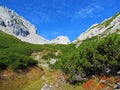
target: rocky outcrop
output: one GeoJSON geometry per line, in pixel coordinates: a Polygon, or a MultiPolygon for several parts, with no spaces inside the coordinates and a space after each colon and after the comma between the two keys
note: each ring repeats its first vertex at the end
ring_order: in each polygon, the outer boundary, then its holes
{"type": "Polygon", "coordinates": [[[120,13],[117,13],[116,15],[110,18],[105,20],[99,24],[95,24],[90,27],[86,32],[81,34],[74,42],[75,44],[77,41],[81,41],[86,39],[91,38],[95,36],[99,36],[97,35],[101,36],[105,36],[110,33],[117,32],[119,33],[120,31],[120,13]]]}
{"type": "Polygon", "coordinates": [[[66,36],[61,36],[57,37],[57,38],[52,40],[51,43],[52,44],[70,44],[70,41],[68,37],[66,36]]]}
{"type": "Polygon", "coordinates": [[[20,16],[12,10],[11,10],[6,7],[1,6],[0,9],[0,30],[1,30],[6,33],[13,35],[18,38],[22,40],[23,41],[35,44],[45,44],[49,43],[49,41],[42,37],[38,35],[36,31],[37,31],[35,27],[30,22],[26,20],[22,17],[20,16]]]}

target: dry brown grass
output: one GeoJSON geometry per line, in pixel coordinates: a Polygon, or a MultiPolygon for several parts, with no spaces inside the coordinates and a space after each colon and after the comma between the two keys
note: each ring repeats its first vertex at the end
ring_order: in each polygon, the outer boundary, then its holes
{"type": "Polygon", "coordinates": [[[0,73],[0,90],[22,90],[20,89],[29,83],[33,82],[39,79],[40,79],[43,74],[43,73],[42,69],[41,69],[37,67],[30,67],[32,68],[28,68],[30,69],[23,72],[24,71],[14,72],[12,70],[8,69],[0,73]]]}

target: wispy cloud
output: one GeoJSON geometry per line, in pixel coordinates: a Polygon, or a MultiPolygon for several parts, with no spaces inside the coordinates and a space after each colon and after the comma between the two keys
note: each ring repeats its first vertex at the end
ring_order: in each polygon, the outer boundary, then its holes
{"type": "Polygon", "coordinates": [[[80,19],[88,18],[92,18],[96,12],[101,11],[104,9],[102,6],[94,4],[90,4],[92,5],[88,5],[87,7],[82,8],[76,12],[75,13],[72,17],[71,21],[72,20],[73,21],[77,19],[78,19],[82,18],[80,19]]]}
{"type": "Polygon", "coordinates": [[[24,8],[28,9],[25,11],[29,11],[27,13],[31,12],[31,11],[33,12],[29,14],[32,14],[30,15],[31,17],[30,18],[32,22],[36,22],[37,21],[39,23],[45,23],[50,21],[52,19],[50,18],[57,17],[59,15],[66,15],[66,11],[65,13],[64,9],[66,6],[66,1],[68,0],[41,0],[41,1],[37,3],[36,2],[32,2],[36,4],[36,6],[34,6],[31,4],[30,3],[28,7],[28,4],[24,6],[26,7],[24,8]]]}
{"type": "Polygon", "coordinates": [[[49,22],[50,17],[49,16],[49,15],[41,10],[40,12],[39,6],[37,10],[34,6],[33,8],[31,5],[28,7],[23,8],[26,10],[24,11],[23,11],[25,15],[27,15],[26,18],[30,18],[28,19],[33,23],[42,23],[49,22]],[[28,15],[26,14],[28,13],[30,14],[28,15]],[[29,13],[29,12],[31,12],[33,13],[29,13]],[[29,7],[30,7],[30,8],[29,9],[29,7]]]}

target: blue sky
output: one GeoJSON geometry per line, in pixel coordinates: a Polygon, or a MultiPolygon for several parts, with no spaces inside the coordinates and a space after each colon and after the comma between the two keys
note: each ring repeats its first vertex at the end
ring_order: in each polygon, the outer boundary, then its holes
{"type": "Polygon", "coordinates": [[[18,13],[18,14],[22,16],[36,26],[37,29],[39,34],[45,38],[49,40],[56,38],[57,36],[64,35],[69,37],[71,41],[72,41],[77,38],[80,34],[88,29],[92,24],[99,23],[105,19],[110,17],[114,15],[118,12],[120,11],[120,0],[19,0],[0,0],[0,5],[2,6],[6,6],[11,9],[18,13]]]}

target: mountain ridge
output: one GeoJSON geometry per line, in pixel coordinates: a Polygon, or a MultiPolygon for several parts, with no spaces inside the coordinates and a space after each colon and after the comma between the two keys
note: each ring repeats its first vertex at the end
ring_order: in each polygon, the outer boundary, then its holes
{"type": "MultiPolygon", "coordinates": [[[[39,35],[38,36],[37,30],[34,25],[33,25],[23,17],[17,14],[17,13],[10,9],[4,6],[0,6],[0,30],[1,30],[6,33],[9,34],[10,34],[18,38],[23,41],[28,42],[33,44],[53,44],[52,42],[54,41],[52,40],[50,41],[46,39],[39,35]]],[[[59,41],[53,42],[56,44],[67,44],[67,41],[69,41],[69,39],[67,38],[68,40],[60,41],[58,42],[59,41]],[[66,43],[64,42],[66,41],[66,43]]],[[[63,40],[62,38],[61,40],[63,40]]]]}
{"type": "MultiPolygon", "coordinates": [[[[50,41],[51,40],[48,40],[37,34],[37,30],[34,25],[33,25],[28,21],[23,18],[23,17],[18,15],[17,13],[10,9],[4,6],[0,6],[0,30],[1,30],[6,33],[9,34],[10,34],[20,39],[20,40],[34,44],[70,44],[71,42],[70,41],[68,37],[66,36],[59,36],[56,38],[50,41]]],[[[107,19],[106,19],[100,23],[94,24],[88,29],[84,32],[85,33],[80,34],[78,38],[71,43],[78,43],[77,42],[85,40],[89,38],[91,38],[95,36],[105,36],[110,33],[117,32],[119,32],[120,28],[120,12],[115,15],[107,19]]]]}
{"type": "Polygon", "coordinates": [[[110,33],[117,32],[119,32],[120,26],[120,12],[117,13],[117,14],[107,19],[106,19],[100,23],[98,24],[94,24],[83,33],[79,35],[79,37],[75,40],[72,42],[75,43],[78,41],[87,40],[85,39],[91,38],[95,36],[99,36],[98,35],[102,36],[106,35],[110,33]]]}
{"type": "Polygon", "coordinates": [[[34,25],[33,25],[28,21],[24,19],[24,18],[20,16],[15,12],[4,6],[1,6],[0,9],[0,30],[1,30],[6,33],[10,34],[18,38],[23,41],[35,44],[43,44],[48,42],[48,40],[46,40],[46,39],[42,37],[37,35],[37,31],[34,25]],[[34,36],[34,38],[31,37],[34,36]]]}

